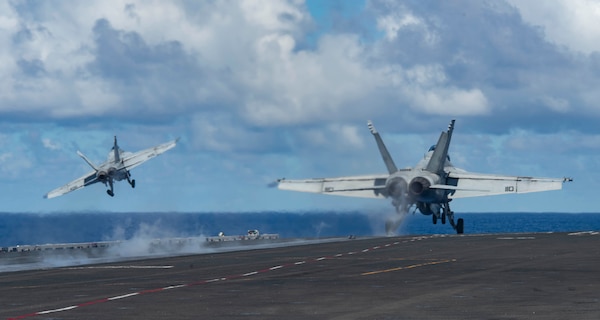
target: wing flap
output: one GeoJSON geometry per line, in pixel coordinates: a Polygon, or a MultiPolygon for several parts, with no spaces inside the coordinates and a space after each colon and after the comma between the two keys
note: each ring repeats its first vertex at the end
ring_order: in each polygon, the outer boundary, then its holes
{"type": "Polygon", "coordinates": [[[457,183],[455,189],[447,188],[454,191],[449,198],[461,198],[507,194],[539,192],[545,191],[558,190],[562,189],[563,183],[571,180],[566,178],[542,178],[518,176],[511,176],[495,175],[461,172],[449,172],[449,178],[457,179],[457,183]]]}
{"type": "Polygon", "coordinates": [[[133,153],[122,159],[124,165],[126,170],[130,170],[155,157],[175,147],[179,139],[177,139],[172,141],[162,144],[140,151],[133,153]]]}
{"type": "Polygon", "coordinates": [[[367,176],[358,176],[331,178],[319,178],[299,180],[292,180],[282,179],[278,180],[278,188],[282,190],[296,191],[301,192],[318,193],[332,195],[367,198],[380,198],[384,197],[380,191],[385,188],[385,181],[389,175],[369,175],[367,176]]]}

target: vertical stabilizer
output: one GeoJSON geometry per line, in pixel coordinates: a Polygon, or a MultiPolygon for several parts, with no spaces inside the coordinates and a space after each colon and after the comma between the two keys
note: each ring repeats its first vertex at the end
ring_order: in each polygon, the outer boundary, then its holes
{"type": "Polygon", "coordinates": [[[371,121],[368,121],[368,126],[375,139],[381,155],[390,174],[394,173],[398,170],[386,147],[381,138],[379,134],[373,125],[371,121]]]}
{"type": "Polygon", "coordinates": [[[117,138],[118,137],[114,136],[114,144],[113,148],[114,156],[114,161],[115,163],[120,162],[120,158],[119,149],[117,142],[117,138]]]}
{"type": "Polygon", "coordinates": [[[448,151],[454,126],[455,120],[451,120],[447,132],[442,132],[438,141],[435,147],[435,149],[426,168],[427,171],[441,175],[443,171],[446,159],[447,159],[448,151]]]}
{"type": "Polygon", "coordinates": [[[96,167],[92,161],[87,158],[84,154],[79,151],[77,151],[77,154],[89,165],[96,171],[99,171],[98,167],[96,167]]]}

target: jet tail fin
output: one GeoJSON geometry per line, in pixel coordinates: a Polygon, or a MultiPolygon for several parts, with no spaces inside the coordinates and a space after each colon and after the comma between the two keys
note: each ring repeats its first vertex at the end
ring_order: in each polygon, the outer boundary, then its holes
{"type": "Polygon", "coordinates": [[[112,150],[113,148],[114,156],[114,162],[116,163],[120,161],[120,157],[119,148],[117,142],[117,138],[118,137],[114,136],[114,144],[112,150]]]}
{"type": "Polygon", "coordinates": [[[398,170],[382,139],[377,131],[371,121],[368,121],[368,126],[375,139],[380,152],[389,173],[391,174],[397,171],[399,171],[398,170]]]}
{"type": "Polygon", "coordinates": [[[447,158],[449,147],[451,140],[452,134],[454,127],[455,120],[451,120],[447,132],[442,132],[436,145],[433,153],[426,168],[426,170],[433,173],[440,174],[443,172],[444,166],[447,158]]]}
{"type": "Polygon", "coordinates": [[[98,169],[84,154],[79,151],[77,151],[77,154],[89,165],[96,171],[98,171],[98,169]]]}

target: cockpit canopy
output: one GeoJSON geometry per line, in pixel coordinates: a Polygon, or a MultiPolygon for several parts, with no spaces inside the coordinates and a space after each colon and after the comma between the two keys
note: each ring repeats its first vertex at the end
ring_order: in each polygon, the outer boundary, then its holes
{"type": "MultiPolygon", "coordinates": [[[[429,149],[428,152],[434,151],[436,147],[436,145],[432,145],[429,149]]],[[[447,161],[451,162],[449,155],[447,155],[447,161]]]]}

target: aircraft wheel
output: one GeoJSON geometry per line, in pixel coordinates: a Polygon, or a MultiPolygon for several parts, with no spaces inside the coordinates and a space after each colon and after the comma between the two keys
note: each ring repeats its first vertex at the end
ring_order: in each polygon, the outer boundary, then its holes
{"type": "Polygon", "coordinates": [[[114,196],[114,192],[110,190],[107,190],[107,194],[112,197],[114,196]]]}
{"type": "Polygon", "coordinates": [[[135,188],[135,180],[132,180],[131,183],[132,188],[135,188]]]}
{"type": "Polygon", "coordinates": [[[446,214],[444,213],[442,213],[442,217],[441,218],[442,224],[446,224],[446,214]]]}
{"type": "Polygon", "coordinates": [[[436,213],[432,214],[432,220],[433,224],[437,224],[437,220],[438,218],[436,214],[434,214],[436,213]]]}
{"type": "Polygon", "coordinates": [[[463,234],[464,232],[464,220],[461,218],[460,217],[457,221],[456,230],[458,235],[459,234],[463,234]]]}

